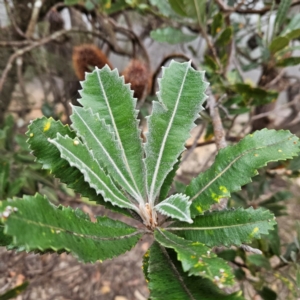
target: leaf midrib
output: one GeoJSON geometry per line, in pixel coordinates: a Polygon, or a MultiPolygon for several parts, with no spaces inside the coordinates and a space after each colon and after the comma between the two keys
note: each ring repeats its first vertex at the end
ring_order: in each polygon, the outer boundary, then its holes
{"type": "Polygon", "coordinates": [[[81,120],[92,135],[96,141],[97,143],[101,148],[103,150],[109,161],[112,165],[113,167],[122,179],[127,186],[131,191],[134,196],[138,199],[139,199],[139,197],[135,190],[132,187],[120,171],[118,167],[112,158],[109,153],[101,142],[93,132],[85,121],[77,111],[75,108],[74,111],[81,120]]]}
{"type": "MultiPolygon", "coordinates": [[[[133,232],[132,233],[120,236],[108,237],[102,237],[80,233],[59,227],[55,226],[53,226],[39,222],[34,221],[24,218],[19,217],[15,214],[10,216],[10,219],[16,219],[22,222],[24,222],[28,224],[32,224],[38,227],[48,228],[51,230],[59,231],[60,232],[55,234],[59,234],[62,232],[69,234],[71,234],[78,237],[90,239],[97,241],[108,240],[118,240],[132,237],[139,234],[146,233],[146,231],[141,229],[133,232]]],[[[107,227],[105,228],[109,228],[111,227],[107,227]]],[[[99,229],[101,229],[100,226],[99,229]]]]}
{"type": "Polygon", "coordinates": [[[231,225],[227,225],[211,227],[168,227],[164,228],[165,230],[172,231],[181,231],[196,230],[200,231],[209,230],[214,230],[230,228],[247,226],[248,225],[252,225],[267,222],[269,221],[263,220],[258,220],[260,221],[256,221],[245,223],[240,223],[231,225]]]}
{"type": "MultiPolygon", "coordinates": [[[[95,176],[102,185],[106,187],[109,192],[113,195],[121,202],[126,204],[127,208],[129,206],[131,206],[129,207],[138,213],[137,207],[132,204],[133,203],[128,202],[123,199],[119,198],[99,177],[95,172],[80,159],[77,157],[71,152],[66,148],[60,144],[58,142],[54,141],[58,146],[59,147],[63,148],[66,152],[76,160],[80,162],[84,166],[88,169],[89,169],[91,173],[95,176]]],[[[100,167],[96,161],[94,162],[98,165],[99,169],[100,167]]],[[[64,159],[67,159],[67,156],[65,156],[64,159]]],[[[112,198],[110,202],[112,203],[113,200],[112,198]]],[[[70,163],[69,161],[70,165],[72,165],[71,161],[70,163]]],[[[105,198],[107,199],[108,197],[106,196],[105,198]]],[[[63,154],[60,155],[64,156],[63,154]]],[[[89,181],[86,182],[90,183],[89,181]]]]}
{"type": "Polygon", "coordinates": [[[159,244],[158,244],[163,254],[166,258],[171,267],[179,281],[181,286],[187,295],[191,300],[196,300],[189,290],[184,281],[184,280],[169,256],[169,255],[164,247],[163,247],[159,244]]]}
{"type": "Polygon", "coordinates": [[[189,70],[190,64],[191,63],[187,64],[186,70],[183,78],[182,81],[179,93],[176,100],[174,109],[171,116],[169,123],[164,136],[163,140],[161,144],[159,155],[156,163],[154,172],[151,184],[149,195],[149,202],[153,205],[155,198],[156,194],[155,196],[154,189],[156,180],[159,169],[159,168],[165,147],[166,141],[169,135],[169,131],[170,131],[176,114],[183,89],[183,88],[185,84],[187,74],[189,70]]]}
{"type": "MultiPolygon", "coordinates": [[[[272,146],[276,145],[288,140],[288,138],[275,143],[268,145],[260,147],[254,148],[252,148],[238,156],[226,167],[215,177],[209,182],[197,193],[188,201],[193,201],[197,198],[211,185],[220,177],[237,161],[244,156],[252,152],[253,151],[259,150],[272,146]]],[[[267,163],[268,162],[264,163],[267,164],[267,163]]],[[[254,169],[257,170],[257,168],[254,169]]]]}
{"type": "Polygon", "coordinates": [[[98,81],[106,103],[108,110],[113,126],[121,152],[122,152],[122,157],[126,168],[133,183],[135,188],[138,195],[137,200],[141,203],[143,202],[143,198],[140,192],[135,179],[133,175],[128,161],[125,152],[119,133],[118,129],[115,122],[114,116],[111,109],[107,96],[100,77],[100,72],[101,71],[97,70],[97,75],[98,81]]]}
{"type": "Polygon", "coordinates": [[[188,219],[186,215],[178,208],[176,206],[169,203],[161,203],[161,205],[159,205],[155,206],[159,209],[160,207],[160,209],[164,206],[168,206],[175,210],[176,211],[178,211],[180,215],[182,215],[184,220],[187,220],[188,219]]]}

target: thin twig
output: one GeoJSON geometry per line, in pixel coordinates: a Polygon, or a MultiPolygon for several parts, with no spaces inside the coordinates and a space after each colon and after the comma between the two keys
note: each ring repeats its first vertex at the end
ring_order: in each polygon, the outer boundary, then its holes
{"type": "Polygon", "coordinates": [[[214,130],[215,141],[217,149],[218,150],[219,150],[226,147],[227,143],[225,139],[225,133],[220,116],[218,106],[217,108],[215,96],[212,93],[210,89],[208,91],[209,96],[208,103],[210,111],[210,115],[212,119],[213,128],[214,130]]]}
{"type": "Polygon", "coordinates": [[[31,38],[32,38],[36,24],[38,20],[40,10],[43,4],[43,1],[41,0],[36,0],[34,3],[33,9],[32,11],[31,18],[26,31],[25,36],[30,39],[31,38]]]}
{"type": "Polygon", "coordinates": [[[26,36],[24,32],[20,29],[15,21],[15,20],[11,12],[9,2],[6,0],[4,0],[5,7],[7,12],[8,18],[9,16],[10,21],[13,26],[15,30],[21,37],[26,38],[26,36]]]}
{"type": "Polygon", "coordinates": [[[32,43],[33,42],[28,40],[24,40],[22,41],[0,41],[0,47],[16,47],[27,46],[27,45],[32,43]]]}
{"type": "MultiPolygon", "coordinates": [[[[225,137],[225,133],[222,122],[217,105],[215,97],[212,93],[211,89],[209,89],[208,92],[209,100],[208,98],[208,103],[210,111],[210,115],[212,119],[213,128],[214,132],[216,146],[218,151],[223,148],[227,147],[227,143],[225,137]]],[[[225,209],[227,206],[228,202],[228,198],[222,198],[219,203],[215,206],[218,209],[225,209]]]]}
{"type": "Polygon", "coordinates": [[[23,97],[22,105],[23,107],[20,114],[21,117],[24,117],[25,114],[28,113],[29,106],[29,102],[28,99],[24,82],[22,68],[23,64],[23,60],[22,57],[18,57],[16,61],[17,68],[17,72],[18,80],[23,97]]]}

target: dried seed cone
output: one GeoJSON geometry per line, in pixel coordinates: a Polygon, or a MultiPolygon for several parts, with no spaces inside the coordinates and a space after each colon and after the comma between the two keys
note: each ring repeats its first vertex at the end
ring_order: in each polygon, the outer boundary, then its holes
{"type": "Polygon", "coordinates": [[[123,72],[122,74],[124,77],[126,83],[131,83],[131,88],[134,92],[134,97],[141,99],[144,94],[145,89],[149,92],[151,85],[151,76],[149,68],[145,63],[139,60],[133,58],[123,72]]]}
{"type": "Polygon", "coordinates": [[[111,69],[112,67],[109,61],[104,53],[96,46],[92,44],[85,44],[78,46],[74,47],[72,57],[73,65],[76,75],[77,76],[79,80],[84,80],[85,76],[85,72],[90,72],[92,71],[94,67],[102,68],[103,67],[107,64],[111,69]]]}

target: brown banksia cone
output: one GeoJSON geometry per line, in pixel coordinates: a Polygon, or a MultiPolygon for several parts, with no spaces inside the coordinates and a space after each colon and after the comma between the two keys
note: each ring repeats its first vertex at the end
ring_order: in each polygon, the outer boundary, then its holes
{"type": "Polygon", "coordinates": [[[52,8],[47,14],[46,19],[47,19],[49,23],[49,27],[50,33],[52,33],[63,29],[64,27],[64,21],[60,13],[54,8],[52,8]]]}
{"type": "Polygon", "coordinates": [[[137,59],[132,59],[124,70],[122,74],[124,76],[125,82],[125,83],[129,83],[131,84],[131,88],[134,92],[134,97],[141,99],[143,96],[145,92],[149,93],[151,85],[151,74],[148,65],[143,62],[142,61],[137,59]]]}
{"type": "Polygon", "coordinates": [[[74,47],[72,57],[73,65],[76,75],[77,76],[79,80],[84,80],[85,76],[85,72],[90,72],[96,67],[101,68],[105,66],[107,64],[111,69],[112,67],[108,59],[104,53],[96,46],[92,44],[84,44],[79,46],[74,47]]]}

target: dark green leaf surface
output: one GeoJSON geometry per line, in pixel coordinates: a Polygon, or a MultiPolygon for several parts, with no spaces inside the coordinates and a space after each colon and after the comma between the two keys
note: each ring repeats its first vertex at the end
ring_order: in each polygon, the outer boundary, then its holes
{"type": "Polygon", "coordinates": [[[207,210],[213,204],[219,202],[221,198],[230,197],[230,193],[239,190],[244,185],[250,182],[252,177],[258,174],[257,170],[265,165],[269,162],[290,159],[297,155],[299,151],[299,139],[288,131],[279,131],[264,129],[247,136],[234,146],[230,146],[220,150],[213,164],[209,169],[192,180],[185,193],[191,197],[192,204],[191,209],[192,216],[200,214],[207,210]]]}
{"type": "Polygon", "coordinates": [[[289,39],[290,40],[296,39],[300,37],[300,30],[299,28],[294,30],[293,30],[288,33],[285,37],[289,39]]]}
{"type": "Polygon", "coordinates": [[[10,164],[8,160],[6,160],[0,159],[0,200],[4,200],[5,196],[6,198],[7,187],[9,180],[9,176],[10,164]]]}
{"type": "Polygon", "coordinates": [[[27,282],[23,282],[25,283],[21,284],[10,290],[1,295],[0,296],[0,300],[5,300],[12,299],[18,297],[21,293],[23,291],[26,289],[29,283],[27,282]]]}
{"type": "Polygon", "coordinates": [[[228,246],[233,245],[239,246],[243,243],[250,243],[254,238],[258,238],[263,234],[267,234],[269,230],[272,230],[276,222],[273,214],[266,210],[261,208],[255,210],[251,207],[245,210],[241,208],[234,210],[214,211],[197,217],[193,220],[193,224],[189,224],[181,222],[176,223],[167,228],[166,230],[176,231],[187,239],[196,242],[202,243],[210,247],[222,245],[228,246]]]}
{"type": "Polygon", "coordinates": [[[277,61],[276,65],[279,67],[283,67],[294,66],[300,64],[300,57],[298,56],[294,56],[296,57],[290,57],[282,59],[277,61]]]}
{"type": "Polygon", "coordinates": [[[269,270],[271,269],[271,266],[269,260],[264,256],[260,254],[252,254],[248,256],[247,255],[247,260],[249,264],[269,270]]]}
{"type": "Polygon", "coordinates": [[[240,83],[238,83],[234,85],[234,89],[235,89],[237,93],[241,94],[246,101],[252,105],[260,105],[269,103],[276,100],[278,96],[278,92],[270,90],[266,90],[258,87],[253,87],[248,84],[240,83]]]}
{"type": "Polygon", "coordinates": [[[189,35],[184,33],[179,29],[178,29],[171,27],[167,27],[163,28],[154,30],[151,31],[150,35],[152,39],[159,42],[163,42],[171,44],[177,44],[184,43],[192,41],[198,37],[197,35],[189,35]]]}
{"type": "Polygon", "coordinates": [[[11,237],[4,234],[4,226],[1,222],[0,224],[0,246],[7,246],[11,244],[12,240],[12,238],[11,237]]]}
{"type": "Polygon", "coordinates": [[[211,35],[214,36],[220,31],[223,25],[224,21],[223,14],[219,12],[220,13],[218,13],[213,17],[213,21],[211,27],[211,35]]]}
{"type": "Polygon", "coordinates": [[[5,227],[4,233],[13,237],[12,245],[18,247],[22,247],[27,251],[31,251],[35,250],[44,251],[50,250],[71,252],[81,260],[85,262],[94,262],[98,260],[104,260],[121,254],[131,249],[136,243],[141,236],[141,234],[133,228],[119,221],[112,220],[107,217],[98,217],[96,223],[92,223],[87,216],[82,211],[60,206],[56,207],[46,199],[37,193],[35,196],[24,196],[23,199],[15,199],[11,201],[0,202],[0,210],[5,227]],[[7,211],[10,205],[12,211],[7,218],[3,212],[7,211]]]}
{"type": "Polygon", "coordinates": [[[176,259],[175,253],[167,250],[156,242],[150,248],[148,269],[150,296],[151,300],[209,300],[243,300],[244,298],[240,296],[241,292],[234,294],[226,295],[210,280],[196,276],[188,276],[188,274],[183,272],[180,264],[176,259]]]}
{"type": "Polygon", "coordinates": [[[271,43],[269,47],[270,52],[274,54],[275,53],[281,50],[287,46],[288,46],[289,42],[289,39],[285,37],[280,37],[275,38],[271,43]]]}
{"type": "MultiPolygon", "coordinates": [[[[124,162],[125,168],[123,172],[128,174],[134,185],[135,190],[141,201],[145,195],[144,186],[144,168],[142,143],[138,127],[137,112],[135,109],[136,101],[133,97],[133,91],[130,90],[129,84],[124,84],[124,77],[119,76],[117,69],[112,70],[106,65],[103,69],[96,68],[93,72],[86,75],[86,79],[82,83],[82,90],[79,92],[82,98],[78,100],[83,106],[86,109],[90,108],[93,114],[99,114],[100,119],[103,119],[107,125],[110,125],[110,129],[114,135],[121,152],[121,157],[124,162]]],[[[101,132],[97,133],[100,137],[101,132]]]]}
{"type": "Polygon", "coordinates": [[[110,176],[105,173],[93,156],[93,152],[88,149],[86,145],[80,142],[77,138],[74,140],[66,136],[62,137],[59,133],[55,139],[49,141],[54,144],[58,148],[61,153],[61,157],[65,159],[69,162],[72,167],[76,167],[84,176],[86,182],[88,182],[92,189],[93,187],[97,194],[101,194],[105,200],[110,202],[114,205],[125,208],[136,210],[136,206],[131,203],[119,190],[114,184],[111,179],[110,176]]]}
{"type": "MultiPolygon", "coordinates": [[[[84,109],[80,107],[73,106],[72,109],[73,113],[71,117],[72,122],[72,126],[83,140],[85,145],[91,150],[94,156],[95,160],[97,160],[101,167],[106,169],[110,176],[131,195],[140,202],[143,200],[138,193],[135,184],[127,170],[125,161],[123,158],[123,154],[115,135],[112,131],[110,126],[109,126],[100,118],[98,114],[94,115],[91,109],[84,109]]],[[[142,178],[142,173],[138,175],[142,178]]]]}
{"type": "Polygon", "coordinates": [[[232,27],[227,27],[220,35],[215,44],[217,45],[215,46],[221,47],[226,46],[230,41],[232,37],[233,31],[232,27]]]}
{"type": "Polygon", "coordinates": [[[230,285],[234,283],[234,277],[231,271],[231,269],[223,259],[217,257],[217,255],[212,252],[210,248],[198,242],[194,242],[186,240],[171,233],[163,229],[156,228],[158,229],[155,232],[155,237],[156,241],[166,248],[170,248],[174,249],[177,253],[177,259],[181,261],[183,270],[190,275],[203,276],[201,277],[207,278],[213,281],[219,285],[230,285]]]}
{"type": "Polygon", "coordinates": [[[181,0],[168,0],[168,1],[170,4],[173,10],[178,14],[182,16],[187,16],[187,14],[185,8],[185,3],[181,0]]]}
{"type": "Polygon", "coordinates": [[[84,180],[84,176],[77,168],[73,167],[65,160],[60,157],[60,153],[56,146],[50,143],[48,139],[55,139],[58,132],[63,136],[67,136],[71,138],[76,138],[75,132],[71,131],[68,125],[64,125],[59,121],[53,120],[55,119],[42,117],[42,118],[36,120],[30,124],[28,132],[26,133],[29,138],[27,142],[32,150],[37,162],[41,163],[44,169],[50,170],[55,177],[60,178],[61,182],[66,183],[69,188],[73,189],[84,197],[88,197],[90,201],[94,201],[110,209],[118,212],[125,213],[125,210],[112,205],[108,202],[105,202],[102,196],[97,194],[94,189],[90,188],[89,184],[84,180]]]}

